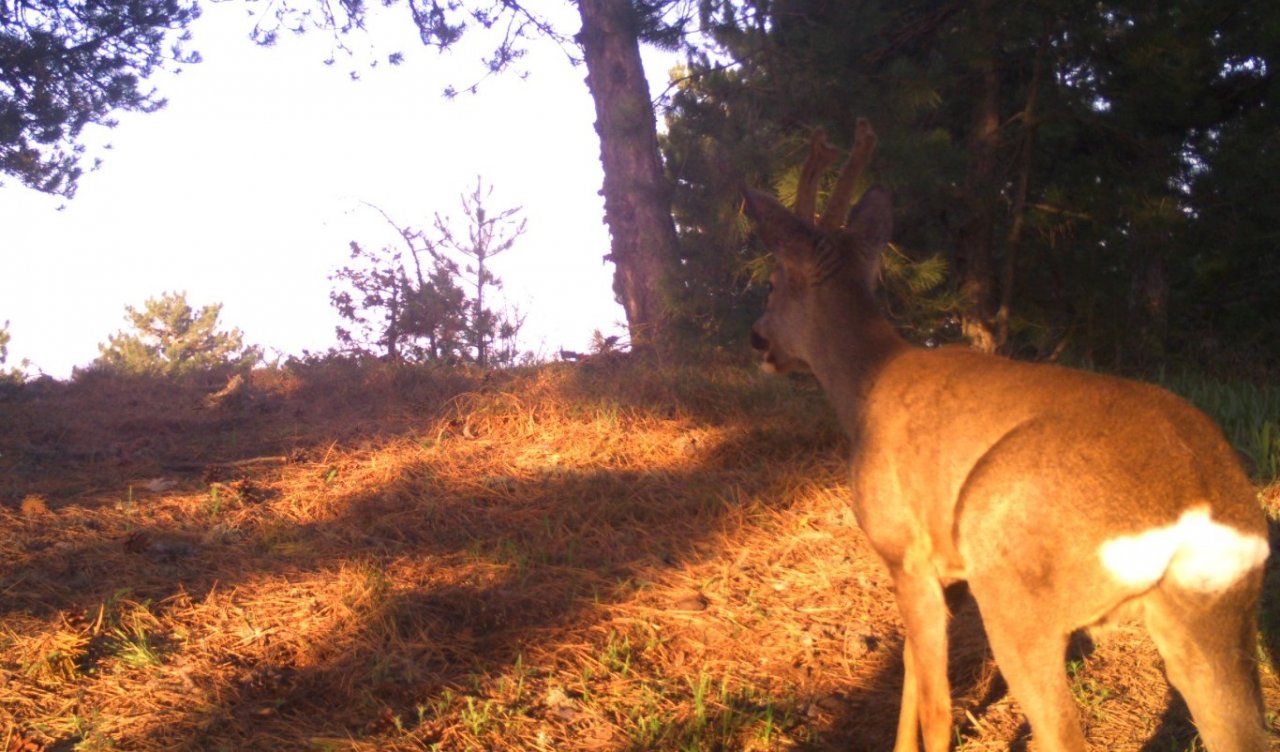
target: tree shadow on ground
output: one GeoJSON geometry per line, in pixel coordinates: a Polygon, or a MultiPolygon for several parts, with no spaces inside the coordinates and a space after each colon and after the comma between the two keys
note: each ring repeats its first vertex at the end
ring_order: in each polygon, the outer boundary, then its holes
{"type": "MultiPolygon", "coordinates": [[[[166,712],[132,722],[134,738],[152,749],[292,749],[300,740],[375,738],[403,724],[415,725],[414,743],[449,743],[448,730],[432,725],[448,704],[485,701],[480,686],[571,633],[618,629],[611,614],[663,573],[716,556],[715,537],[746,504],[782,511],[796,493],[797,477],[833,482],[842,472],[841,441],[828,423],[815,425],[811,415],[785,417],[777,392],[744,379],[737,395],[710,381],[649,379],[609,386],[616,373],[577,371],[563,388],[583,415],[608,415],[621,435],[638,429],[631,414],[671,421],[673,441],[681,429],[715,427],[715,440],[691,438],[679,461],[648,468],[636,462],[585,468],[550,465],[516,469],[498,447],[525,434],[491,433],[488,395],[505,395],[515,381],[389,382],[397,405],[364,412],[369,392],[328,393],[322,384],[303,384],[293,399],[251,401],[231,414],[192,412],[166,418],[158,399],[151,414],[114,418],[113,429],[81,429],[84,435],[124,442],[193,430],[217,432],[212,441],[157,443],[138,457],[58,455],[87,466],[88,482],[117,483],[209,456],[223,462],[279,453],[287,463],[230,465],[238,481],[267,493],[222,499],[227,507],[200,516],[163,506],[157,516],[120,511],[120,495],[92,492],[49,503],[53,513],[22,521],[28,530],[0,575],[0,616],[53,619],[67,614],[88,620],[121,593],[203,630],[208,652],[197,665],[170,667],[176,689],[160,701],[166,712]],[[401,444],[435,447],[448,442],[475,463],[457,468],[405,448],[384,472],[369,469],[385,447],[401,444]],[[247,623],[248,592],[258,587],[278,599],[271,622],[247,623]],[[328,480],[355,467],[366,480],[344,486],[328,480]],[[316,622],[303,641],[282,627],[316,622]],[[298,514],[296,505],[318,499],[310,513],[298,514]]],[[[792,690],[776,700],[779,723],[811,728],[804,749],[891,749],[902,680],[900,638],[891,636],[866,659],[857,687],[835,693],[792,690]]],[[[958,714],[983,715],[1003,697],[973,600],[961,590],[950,593],[953,686],[958,714]]],[[[766,698],[742,695],[686,724],[734,724],[740,716],[759,716],[766,698]]],[[[572,711],[541,698],[526,698],[528,719],[573,726],[572,711]]],[[[24,469],[27,486],[38,490],[58,462],[37,452],[24,469]]],[[[1190,740],[1176,706],[1167,710],[1157,740],[1190,740]]],[[[173,472],[185,488],[205,488],[205,469],[173,472]]],[[[1265,614],[1276,612],[1273,564],[1265,614]]],[[[1012,736],[1014,748],[1026,747],[1026,726],[1012,736]]],[[[549,676],[530,676],[529,683],[545,691],[549,676]]],[[[537,419],[519,410],[501,420],[537,419]]],[[[1274,654],[1276,633],[1263,633],[1274,654]]]]}
{"type": "MultiPolygon", "coordinates": [[[[989,645],[976,604],[964,582],[947,587],[946,598],[951,618],[948,624],[948,677],[952,691],[954,724],[961,734],[969,724],[968,716],[982,717],[986,710],[1005,696],[1006,689],[993,664],[989,645]]],[[[900,634],[895,639],[865,691],[850,696],[830,725],[831,731],[806,748],[815,752],[831,750],[853,750],[857,752],[870,752],[892,749],[895,742],[903,681],[902,645],[900,634]]]]}
{"type": "MultiPolygon", "coordinates": [[[[254,747],[299,722],[339,736],[364,734],[390,716],[410,717],[426,698],[507,665],[551,632],[599,617],[600,606],[631,598],[640,578],[704,555],[699,546],[721,528],[721,517],[743,498],[785,505],[787,473],[758,472],[762,451],[781,466],[832,453],[831,437],[808,439],[753,424],[748,416],[720,414],[713,418],[730,437],[667,468],[551,468],[508,475],[481,460],[474,475],[422,461],[405,461],[379,480],[333,495],[316,479],[313,493],[327,496],[322,515],[289,515],[297,494],[271,491],[284,474],[326,477],[337,471],[334,446],[370,440],[370,452],[398,441],[481,443],[465,409],[441,408],[466,390],[453,387],[421,399],[437,411],[433,419],[402,419],[396,430],[378,434],[393,421],[365,417],[374,432],[339,423],[342,434],[306,431],[306,445],[289,447],[287,424],[310,419],[310,405],[251,403],[235,414],[204,413],[187,398],[182,414],[164,414],[175,398],[136,384],[117,388],[118,409],[82,427],[70,411],[41,413],[39,404],[27,404],[27,425],[64,426],[60,445],[44,433],[24,447],[22,495],[44,490],[42,508],[11,518],[24,524],[24,535],[0,578],[0,610],[9,618],[91,620],[122,597],[158,612],[190,611],[220,599],[234,611],[236,590],[274,579],[285,584],[331,573],[366,580],[345,618],[334,618],[327,635],[306,646],[256,646],[270,641],[270,625],[210,626],[227,631],[224,654],[181,677],[204,700],[191,702],[184,723],[162,722],[140,736],[175,747],[204,748],[213,739],[254,747]],[[195,470],[203,454],[235,468],[242,488],[260,491],[235,500],[228,495],[204,501],[206,519],[173,505],[142,509],[158,498],[127,498],[46,482],[57,463],[74,463],[88,484],[116,485],[160,470],[187,489],[204,485],[209,469],[195,470]],[[83,452],[81,446],[192,432],[217,434],[200,442],[151,443],[136,456],[83,452]],[[287,464],[235,465],[266,452],[288,452],[287,464]],[[334,702],[366,705],[352,712],[334,713],[334,702]],[[436,577],[431,562],[458,574],[436,577]]],[[[576,409],[591,411],[635,410],[636,394],[595,394],[595,401],[580,399],[576,409]]],[[[665,417],[687,408],[660,384],[640,397],[665,417]]],[[[463,384],[500,393],[502,385],[463,384]]],[[[350,463],[352,450],[339,450],[340,462],[350,463]]]]}

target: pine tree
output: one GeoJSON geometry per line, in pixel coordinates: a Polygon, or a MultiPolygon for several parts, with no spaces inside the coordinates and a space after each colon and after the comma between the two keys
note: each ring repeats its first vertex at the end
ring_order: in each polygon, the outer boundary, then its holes
{"type": "Polygon", "coordinates": [[[466,224],[465,235],[456,231],[447,217],[436,213],[433,233],[394,222],[384,211],[382,215],[402,239],[402,247],[368,251],[355,241],[351,243],[353,263],[330,276],[337,284],[329,298],[347,325],[337,329],[339,341],[349,352],[372,355],[396,362],[474,363],[482,366],[511,364],[517,359],[516,342],[523,318],[517,314],[496,314],[486,303],[486,293],[501,288],[501,280],[492,272],[491,259],[511,249],[525,230],[525,221],[518,218],[519,206],[491,213],[483,204],[492,192],[478,177],[475,190],[461,198],[466,224]]]}
{"type": "Polygon", "coordinates": [[[31,188],[71,197],[82,172],[83,145],[78,141],[85,124],[114,125],[112,114],[118,110],[150,112],[163,106],[165,101],[141,85],[165,62],[187,63],[199,61],[198,55],[184,52],[181,45],[189,38],[182,30],[200,15],[195,0],[98,0],[90,4],[79,0],[21,0],[15,3],[0,2],[0,173],[12,176],[31,188]]]}
{"type": "Polygon", "coordinates": [[[465,294],[456,282],[457,268],[450,260],[430,255],[428,250],[413,243],[414,231],[406,230],[412,269],[407,266],[400,250],[388,246],[371,252],[354,241],[350,243],[352,264],[336,271],[329,279],[339,284],[330,294],[331,302],[348,325],[337,327],[338,342],[349,352],[380,357],[392,362],[460,362],[466,358],[466,339],[465,294]],[[426,255],[430,265],[424,274],[422,255],[426,255]]]}
{"type": "MultiPolygon", "coordinates": [[[[493,258],[511,249],[526,229],[526,220],[517,218],[522,208],[515,207],[495,212],[487,211],[483,202],[492,195],[492,187],[485,191],[481,178],[477,177],[476,189],[461,199],[467,230],[465,238],[455,232],[447,218],[436,214],[435,227],[439,235],[433,246],[438,253],[452,253],[465,259],[462,271],[474,293],[470,300],[470,309],[466,329],[476,364],[483,366],[489,365],[492,346],[495,341],[513,343],[520,328],[516,318],[495,313],[485,305],[486,289],[501,289],[502,282],[488,265],[493,258]]],[[[504,352],[511,355],[513,348],[507,347],[504,352]]]]}
{"type": "MultiPolygon", "coordinates": [[[[0,384],[20,384],[24,379],[23,371],[17,368],[5,368],[8,356],[8,345],[11,339],[11,335],[9,331],[9,322],[5,321],[0,328],[0,384]]],[[[28,365],[24,362],[24,368],[28,365]]]]}
{"type": "Polygon", "coordinates": [[[739,185],[771,185],[786,199],[810,131],[822,126],[838,146],[847,147],[855,116],[868,116],[882,137],[873,177],[894,189],[898,246],[909,260],[944,259],[948,270],[936,328],[951,331],[951,313],[974,342],[1029,358],[1069,355],[1115,365],[1153,365],[1175,345],[1186,351],[1231,334],[1238,345],[1275,364],[1280,353],[1259,347],[1275,329],[1280,276],[1269,205],[1246,197],[1266,194],[1275,181],[1275,74],[1279,8],[1182,0],[1171,8],[1121,2],[1087,5],[1059,0],[1029,5],[993,0],[972,3],[794,0],[766,4],[724,1],[702,3],[710,50],[690,56],[684,84],[674,99],[664,146],[675,193],[688,304],[701,313],[753,292],[741,283],[755,258],[734,212],[739,185]]]}
{"type": "Polygon", "coordinates": [[[94,368],[131,375],[147,375],[173,378],[222,369],[248,369],[261,359],[261,349],[243,344],[243,335],[237,327],[225,332],[218,329],[221,304],[207,305],[196,311],[188,304],[185,292],[164,294],[158,298],[148,299],[141,311],[131,306],[126,307],[126,317],[131,329],[110,336],[107,343],[99,345],[100,355],[93,363],[94,368]]]}

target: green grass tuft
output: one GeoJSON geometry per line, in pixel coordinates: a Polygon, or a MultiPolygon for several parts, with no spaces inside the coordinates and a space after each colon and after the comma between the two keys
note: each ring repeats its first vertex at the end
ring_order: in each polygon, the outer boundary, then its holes
{"type": "Polygon", "coordinates": [[[1184,371],[1176,373],[1159,373],[1156,380],[1164,387],[1184,397],[1215,419],[1235,448],[1248,458],[1252,474],[1258,482],[1267,483],[1280,478],[1280,389],[1272,385],[1261,386],[1248,382],[1224,380],[1184,371]]]}

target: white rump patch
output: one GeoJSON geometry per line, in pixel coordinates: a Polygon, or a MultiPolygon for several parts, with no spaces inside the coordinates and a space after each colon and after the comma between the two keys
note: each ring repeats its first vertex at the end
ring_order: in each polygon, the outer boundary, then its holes
{"type": "Polygon", "coordinates": [[[1254,568],[1262,566],[1269,554],[1269,542],[1261,536],[1242,533],[1231,527],[1212,521],[1207,508],[1198,507],[1183,513],[1176,523],[1129,536],[1122,536],[1103,542],[1098,551],[1104,567],[1119,581],[1136,588],[1148,588],[1167,575],[1178,586],[1202,592],[1212,592],[1225,589],[1254,568]]]}

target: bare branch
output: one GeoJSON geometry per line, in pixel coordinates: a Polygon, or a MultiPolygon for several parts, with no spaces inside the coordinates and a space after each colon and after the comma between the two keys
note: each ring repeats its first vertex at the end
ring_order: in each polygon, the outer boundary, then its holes
{"type": "Polygon", "coordinates": [[[415,273],[420,289],[426,285],[419,255],[423,250],[438,262],[442,257],[422,231],[397,224],[381,207],[363,200],[361,203],[377,211],[403,240],[411,255],[415,268],[415,273]],[[415,244],[415,240],[420,241],[420,246],[415,244]]]}

